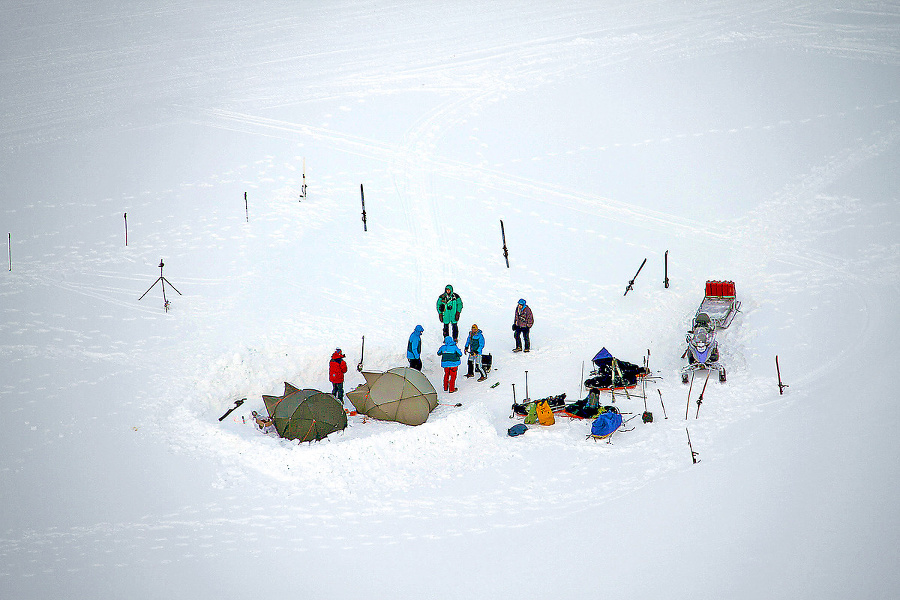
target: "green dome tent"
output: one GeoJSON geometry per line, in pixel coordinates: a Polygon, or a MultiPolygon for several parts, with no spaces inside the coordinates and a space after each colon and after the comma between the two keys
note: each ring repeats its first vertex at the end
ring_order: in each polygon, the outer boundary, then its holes
{"type": "Polygon", "coordinates": [[[283,396],[262,396],[269,415],[274,421],[277,432],[281,437],[303,441],[320,440],[335,431],[342,430],[347,427],[347,417],[342,405],[334,396],[312,389],[300,390],[285,381],[285,390],[283,396]]]}
{"type": "Polygon", "coordinates": [[[420,425],[426,421],[430,413],[438,405],[437,392],[426,376],[419,371],[408,367],[397,367],[383,373],[375,372],[363,372],[366,382],[347,394],[347,397],[360,413],[381,420],[395,421],[409,425],[420,425]]]}

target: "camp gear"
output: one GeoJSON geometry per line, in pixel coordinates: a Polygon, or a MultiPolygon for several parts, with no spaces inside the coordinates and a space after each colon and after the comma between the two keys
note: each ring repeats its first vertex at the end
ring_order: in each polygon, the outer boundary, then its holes
{"type": "Polygon", "coordinates": [[[726,381],[725,367],[718,362],[720,354],[716,335],[719,330],[727,329],[740,309],[741,303],[737,299],[734,281],[717,281],[711,280],[706,282],[705,296],[692,321],[690,330],[686,336],[687,348],[683,356],[688,358],[688,365],[681,369],[682,383],[688,383],[689,373],[701,369],[718,371],[720,381],[726,381]]]}
{"type": "Polygon", "coordinates": [[[592,361],[596,368],[590,372],[590,376],[583,384],[590,390],[598,390],[596,391],[634,389],[641,378],[648,376],[650,372],[647,367],[641,367],[635,364],[615,358],[604,346],[595,356],[592,361]]]}
{"type": "Polygon", "coordinates": [[[536,410],[539,423],[546,426],[555,424],[555,421],[552,410],[550,408],[549,403],[545,400],[541,400],[536,403],[536,410]]]}
{"type": "Polygon", "coordinates": [[[646,397],[644,397],[644,411],[642,414],[642,420],[644,424],[649,423],[653,421],[652,413],[647,410],[646,397]]]}
{"type": "Polygon", "coordinates": [[[524,424],[534,424],[538,422],[537,407],[537,403],[528,403],[527,413],[524,420],[524,424]]]}
{"type": "Polygon", "coordinates": [[[518,436],[523,434],[529,429],[523,424],[516,424],[508,429],[508,435],[512,437],[518,436]]]}
{"type": "Polygon", "coordinates": [[[357,370],[358,372],[362,372],[363,367],[364,353],[364,345],[365,337],[363,334],[361,344],[361,351],[360,360],[357,366],[357,370]]]}
{"type": "Polygon", "coordinates": [[[782,383],[780,372],[780,367],[777,354],[775,358],[778,379],[779,395],[783,395],[783,389],[790,386],[782,383]]]}
{"type": "Polygon", "coordinates": [[[314,389],[299,389],[286,382],[283,396],[262,396],[269,416],[273,419],[277,433],[283,438],[304,441],[320,440],[332,433],[347,427],[347,418],[342,405],[334,396],[314,389]]]}
{"type": "Polygon", "coordinates": [[[515,403],[515,396],[512,408],[513,415],[523,416],[527,415],[532,405],[546,400],[552,412],[559,412],[565,409],[566,405],[565,404],[566,394],[564,393],[559,395],[533,400],[526,399],[523,403],[515,403]]]}
{"type": "Polygon", "coordinates": [[[246,398],[245,398],[235,401],[234,406],[227,410],[218,420],[221,421],[223,420],[236,409],[243,404],[246,398]]]}
{"type": "Polygon", "coordinates": [[[565,416],[578,419],[593,419],[603,412],[618,412],[617,408],[611,405],[603,406],[590,402],[589,398],[585,398],[566,405],[563,412],[565,416]]]}
{"type": "Polygon", "coordinates": [[[618,412],[608,411],[602,413],[593,421],[591,429],[590,437],[597,439],[608,439],[622,424],[622,417],[618,412]]]}
{"type": "Polygon", "coordinates": [[[419,371],[408,367],[397,367],[384,372],[363,372],[366,383],[345,394],[358,412],[380,420],[395,421],[409,425],[420,425],[426,421],[431,411],[438,405],[437,394],[434,387],[425,375],[419,371]]]}
{"type": "Polygon", "coordinates": [[[632,290],[635,281],[642,269],[647,260],[646,257],[641,264],[634,277],[630,280],[623,296],[627,296],[628,291],[632,290]]]}

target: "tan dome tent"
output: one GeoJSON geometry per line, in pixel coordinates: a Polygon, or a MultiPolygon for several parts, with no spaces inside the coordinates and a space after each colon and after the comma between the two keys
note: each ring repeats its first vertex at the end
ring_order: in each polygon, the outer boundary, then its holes
{"type": "Polygon", "coordinates": [[[366,382],[347,394],[347,397],[360,413],[381,420],[395,421],[409,425],[419,425],[425,422],[438,403],[436,390],[425,375],[418,370],[406,367],[397,367],[383,373],[375,372],[363,372],[366,382]]]}
{"type": "Polygon", "coordinates": [[[279,397],[262,395],[269,416],[273,419],[277,432],[281,437],[303,441],[320,440],[335,431],[346,429],[347,417],[342,405],[334,396],[312,389],[300,390],[285,381],[284,395],[279,397]]]}

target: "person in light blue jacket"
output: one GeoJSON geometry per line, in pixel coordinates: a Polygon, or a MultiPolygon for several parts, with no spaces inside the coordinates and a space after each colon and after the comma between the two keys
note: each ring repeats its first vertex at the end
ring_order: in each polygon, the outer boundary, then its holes
{"type": "Polygon", "coordinates": [[[482,358],[485,345],[485,340],[483,334],[476,324],[473,324],[470,332],[467,338],[464,349],[468,354],[468,358],[467,362],[468,368],[466,378],[474,377],[474,370],[478,371],[480,375],[478,381],[484,381],[487,377],[483,367],[482,358]]]}
{"type": "Polygon", "coordinates": [[[421,336],[424,331],[423,325],[416,325],[409,338],[407,349],[407,357],[410,367],[420,371],[422,370],[421,351],[422,343],[421,336]]]}
{"type": "Polygon", "coordinates": [[[457,391],[455,384],[458,368],[460,364],[463,353],[450,335],[445,337],[444,343],[436,353],[441,356],[441,365],[444,369],[444,376],[443,383],[444,391],[451,393],[457,391]]]}

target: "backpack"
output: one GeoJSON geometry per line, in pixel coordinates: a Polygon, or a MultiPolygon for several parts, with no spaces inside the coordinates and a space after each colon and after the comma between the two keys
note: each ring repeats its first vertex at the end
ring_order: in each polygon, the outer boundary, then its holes
{"type": "Polygon", "coordinates": [[[516,424],[508,429],[508,435],[512,437],[518,436],[524,434],[528,429],[525,425],[521,424],[516,424]]]}
{"type": "Polygon", "coordinates": [[[546,426],[552,425],[555,423],[555,419],[549,403],[547,400],[543,400],[536,403],[538,408],[536,410],[539,423],[546,426]]]}
{"type": "Polygon", "coordinates": [[[526,424],[534,424],[538,422],[537,407],[537,403],[532,402],[528,406],[528,411],[525,417],[524,422],[526,424]]]}

